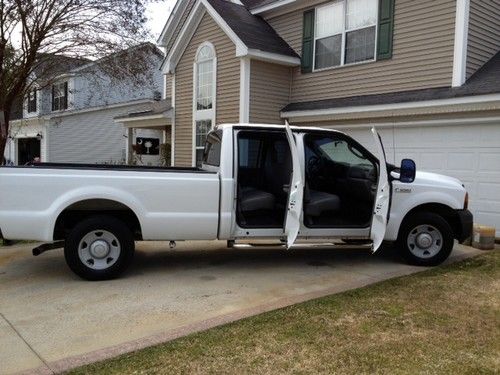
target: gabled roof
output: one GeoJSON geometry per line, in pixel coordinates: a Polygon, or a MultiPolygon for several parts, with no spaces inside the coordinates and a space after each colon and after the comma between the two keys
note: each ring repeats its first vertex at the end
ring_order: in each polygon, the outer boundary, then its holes
{"type": "Polygon", "coordinates": [[[85,65],[91,62],[91,60],[83,58],[77,58],[69,56],[64,55],[52,54],[40,54],[38,57],[38,62],[34,72],[37,77],[48,77],[48,79],[58,76],[62,74],[67,73],[77,68],[85,65]]]}
{"type": "Polygon", "coordinates": [[[224,0],[208,0],[209,2],[221,17],[225,20],[228,25],[248,48],[293,57],[299,57],[297,54],[269,24],[259,16],[252,15],[244,6],[224,0]]]}
{"type": "Polygon", "coordinates": [[[142,55],[149,57],[151,54],[155,54],[159,57],[163,58],[164,56],[163,52],[154,44],[150,42],[144,42],[125,49],[114,52],[96,60],[87,60],[87,63],[76,66],[70,72],[78,72],[86,69],[92,66],[102,64],[111,61],[121,60],[124,61],[129,61],[134,58],[138,58],[136,57],[142,55]]]}
{"type": "Polygon", "coordinates": [[[197,0],[195,4],[167,56],[162,67],[164,73],[173,72],[184,50],[194,34],[199,23],[206,12],[211,17],[236,46],[236,57],[242,57],[246,56],[266,61],[292,66],[300,65],[300,58],[295,52],[276,32],[268,23],[258,16],[252,15],[246,7],[235,2],[223,0],[197,0]]]}
{"type": "Polygon", "coordinates": [[[286,113],[302,111],[321,111],[349,107],[373,106],[379,105],[405,103],[458,98],[480,95],[496,94],[500,93],[500,51],[494,56],[488,62],[467,80],[465,84],[460,87],[446,87],[434,88],[379,94],[330,99],[306,102],[302,102],[292,103],[283,108],[282,112],[286,113]]]}

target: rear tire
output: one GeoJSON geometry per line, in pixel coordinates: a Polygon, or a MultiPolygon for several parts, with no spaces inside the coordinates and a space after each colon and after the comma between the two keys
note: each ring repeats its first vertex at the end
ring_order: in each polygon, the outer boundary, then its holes
{"type": "Polygon", "coordinates": [[[430,212],[417,212],[405,220],[401,226],[397,242],[397,246],[402,255],[408,263],[420,266],[435,266],[440,264],[446,260],[452,251],[454,243],[454,238],[453,231],[449,223],[443,217],[436,213],[430,212]]]}
{"type": "Polygon", "coordinates": [[[92,216],[80,222],[74,227],[66,238],[64,252],[66,261],[70,269],[79,276],[84,279],[92,281],[105,280],[116,278],[129,266],[133,258],[135,247],[134,238],[132,232],[125,223],[113,217],[101,215],[102,216],[92,216]]]}

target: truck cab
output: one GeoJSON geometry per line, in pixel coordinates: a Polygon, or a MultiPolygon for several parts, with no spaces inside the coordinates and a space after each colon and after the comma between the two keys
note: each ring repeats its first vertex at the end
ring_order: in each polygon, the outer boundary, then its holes
{"type": "MultiPolygon", "coordinates": [[[[410,223],[410,217],[436,215],[447,221],[455,238],[462,240],[470,235],[472,217],[466,209],[466,190],[457,179],[418,171],[413,160],[404,159],[399,167],[386,164],[382,141],[372,128],[376,156],[343,132],[321,128],[262,125],[223,125],[208,135],[203,168],[218,169],[223,182],[226,175],[232,177],[227,185],[221,184],[221,209],[219,238],[228,238],[232,240],[259,238],[286,238],[287,246],[291,248],[297,240],[302,241],[310,239],[343,239],[347,242],[372,242],[373,251],[377,250],[383,241],[395,242],[400,238],[400,230],[410,223]],[[228,197],[226,207],[223,202],[228,197]]],[[[437,261],[434,257],[445,241],[443,237],[430,227],[420,227],[414,243],[409,244],[415,254],[419,252],[426,260],[419,263],[428,264],[437,261]],[[426,247],[429,241],[435,245],[426,247]]]]}

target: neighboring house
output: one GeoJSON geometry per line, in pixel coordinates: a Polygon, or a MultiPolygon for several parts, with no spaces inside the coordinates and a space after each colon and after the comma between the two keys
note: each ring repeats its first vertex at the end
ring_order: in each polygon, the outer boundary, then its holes
{"type": "Polygon", "coordinates": [[[458,177],[464,182],[471,195],[471,206],[477,222],[493,225],[500,231],[500,5],[497,0],[333,0],[178,0],[157,43],[167,52],[162,67],[165,78],[165,97],[172,97],[169,113],[173,137],[173,162],[179,166],[194,166],[201,158],[203,141],[208,130],[218,123],[283,123],[286,119],[292,124],[338,128],[348,133],[372,149],[369,128],[375,124],[382,135],[389,161],[397,163],[404,157],[415,158],[418,168],[458,177]]]}
{"type": "Polygon", "coordinates": [[[36,72],[38,81],[44,86],[27,94],[22,107],[22,115],[10,122],[9,139],[5,152],[6,159],[15,165],[22,165],[32,161],[70,163],[122,163],[128,162],[159,165],[161,162],[159,152],[160,144],[165,142],[165,128],[133,131],[126,128],[120,123],[115,121],[115,117],[132,112],[148,110],[160,99],[162,87],[162,73],[158,70],[164,55],[153,44],[143,44],[104,58],[115,60],[121,70],[116,72],[104,67],[104,60],[92,61],[57,55],[50,56],[50,69],[39,68],[36,72]],[[139,56],[146,57],[147,63],[140,73],[144,76],[132,78],[123,73],[139,56]],[[134,144],[148,142],[149,148],[134,144]]]}

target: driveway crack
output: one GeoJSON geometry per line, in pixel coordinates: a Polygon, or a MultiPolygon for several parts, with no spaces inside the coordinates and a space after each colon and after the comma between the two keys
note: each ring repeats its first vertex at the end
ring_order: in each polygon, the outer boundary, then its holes
{"type": "Polygon", "coordinates": [[[44,365],[50,372],[52,374],[56,374],[55,372],[44,359],[28,342],[20,333],[10,321],[6,318],[4,314],[0,312],[0,316],[11,328],[17,335],[26,345],[37,357],[44,365]]]}

